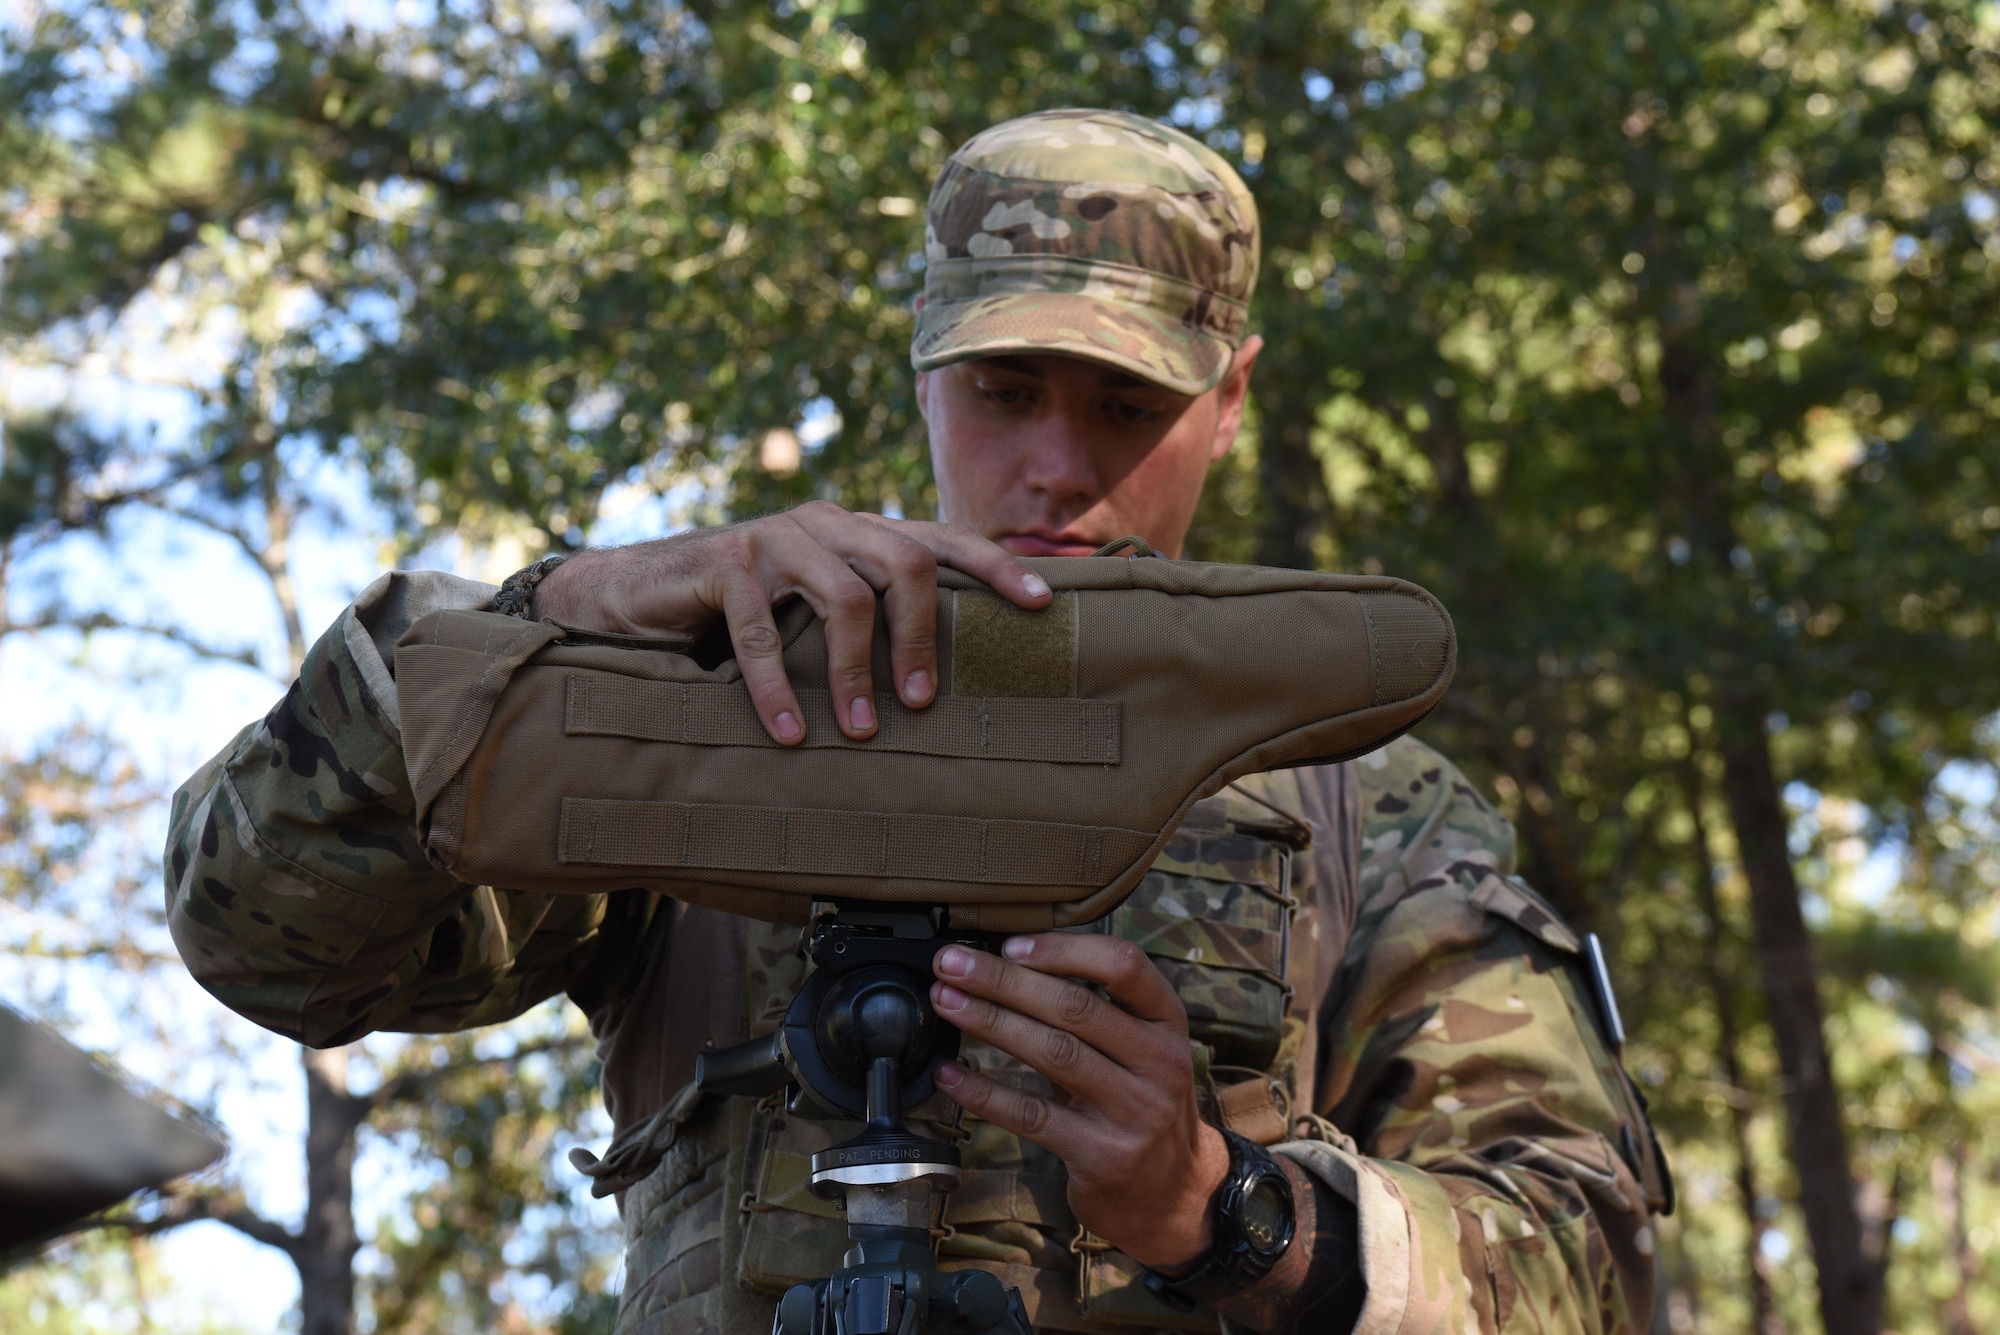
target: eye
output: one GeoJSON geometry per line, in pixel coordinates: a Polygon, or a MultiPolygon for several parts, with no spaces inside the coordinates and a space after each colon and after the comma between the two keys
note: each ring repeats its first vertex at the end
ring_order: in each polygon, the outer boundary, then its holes
{"type": "Polygon", "coordinates": [[[989,405],[998,408],[1016,408],[1028,405],[1032,400],[1031,390],[1018,385],[986,384],[982,383],[976,388],[980,398],[989,405]]]}
{"type": "Polygon", "coordinates": [[[1159,410],[1151,404],[1125,399],[1112,399],[1107,404],[1107,413],[1120,425],[1142,425],[1155,419],[1159,414],[1159,410]]]}

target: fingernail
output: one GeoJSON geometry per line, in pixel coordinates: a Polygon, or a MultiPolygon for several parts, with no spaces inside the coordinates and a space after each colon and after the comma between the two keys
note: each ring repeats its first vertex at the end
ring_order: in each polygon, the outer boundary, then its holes
{"type": "Polygon", "coordinates": [[[866,730],[875,726],[875,716],[872,702],[867,696],[859,696],[854,699],[850,707],[850,717],[852,726],[857,730],[866,730]]]}
{"type": "Polygon", "coordinates": [[[970,952],[958,946],[948,946],[940,954],[936,968],[940,974],[961,977],[967,976],[972,970],[974,961],[970,952]]]}
{"type": "Polygon", "coordinates": [[[964,1081],[965,1071],[955,1063],[947,1061],[937,1067],[934,1079],[939,1087],[947,1089],[955,1088],[964,1081]]]}
{"type": "Polygon", "coordinates": [[[1031,937],[1017,936],[1008,939],[1003,943],[1002,952],[1007,959],[1016,961],[1028,959],[1033,952],[1035,943],[1031,937]]]}
{"type": "Polygon", "coordinates": [[[939,984],[935,990],[934,1003],[939,1010],[954,1012],[964,1009],[968,1002],[968,995],[949,985],[939,984]]]}
{"type": "Polygon", "coordinates": [[[929,672],[922,670],[912,671],[905,679],[903,695],[906,702],[915,706],[926,703],[931,699],[933,689],[929,672]]]}
{"type": "Polygon", "coordinates": [[[1023,577],[1021,584],[1025,593],[1032,598],[1039,598],[1049,594],[1050,588],[1041,577],[1031,572],[1023,577]]]}
{"type": "Polygon", "coordinates": [[[801,734],[801,728],[799,722],[793,714],[787,711],[776,716],[774,723],[778,736],[782,739],[788,741],[795,739],[801,734]]]}

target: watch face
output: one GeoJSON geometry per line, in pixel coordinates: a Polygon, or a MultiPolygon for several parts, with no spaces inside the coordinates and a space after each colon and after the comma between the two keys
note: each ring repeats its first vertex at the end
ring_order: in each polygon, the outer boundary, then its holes
{"type": "Polygon", "coordinates": [[[1254,1250],[1267,1255],[1280,1249],[1287,1238],[1292,1224],[1290,1193],[1284,1180],[1265,1177],[1260,1179],[1242,1195],[1239,1216],[1244,1239],[1254,1250]]]}

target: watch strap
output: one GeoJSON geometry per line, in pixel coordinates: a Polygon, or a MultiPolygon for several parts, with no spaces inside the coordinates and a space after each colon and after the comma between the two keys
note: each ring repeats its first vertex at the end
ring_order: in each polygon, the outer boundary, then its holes
{"type": "Polygon", "coordinates": [[[1147,1266],[1141,1276],[1147,1289],[1169,1307],[1184,1312],[1202,1304],[1213,1304],[1250,1288],[1271,1271],[1292,1242],[1296,1223],[1296,1203],[1291,1200],[1291,1180],[1265,1148],[1227,1129],[1220,1130],[1230,1153],[1229,1169],[1210,1206],[1212,1244],[1188,1272],[1170,1277],[1147,1266]],[[1281,1185],[1289,1204],[1287,1224],[1275,1248],[1267,1251],[1255,1246],[1245,1234],[1241,1211],[1246,1195],[1268,1180],[1281,1185]]]}
{"type": "Polygon", "coordinates": [[[567,552],[546,556],[507,577],[491,605],[491,610],[502,615],[529,618],[531,605],[536,586],[568,557],[567,552]]]}

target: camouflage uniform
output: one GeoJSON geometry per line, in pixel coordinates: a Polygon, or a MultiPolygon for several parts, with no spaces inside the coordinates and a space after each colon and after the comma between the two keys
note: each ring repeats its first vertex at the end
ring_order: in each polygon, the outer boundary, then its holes
{"type": "MultiPolygon", "coordinates": [[[[268,1028],[313,1046],[343,1043],[375,1030],[438,1032],[503,1020],[564,989],[587,1010],[604,1055],[607,1104],[623,1142],[650,1138],[664,1161],[626,1194],[629,1330],[767,1331],[771,1299],[742,1293],[734,1281],[815,1272],[826,1245],[737,1214],[755,1137],[793,1136],[790,1154],[807,1154],[825,1130],[724,1101],[676,1100],[698,1052],[769,1024],[796,979],[795,932],[670,906],[645,895],[560,896],[460,885],[428,865],[416,834],[397,730],[392,644],[411,619],[439,606],[483,607],[492,588],[440,575],[383,578],[318,641],[292,691],[189,780],[175,797],[167,856],[167,904],[174,937],[195,976],[222,1001],[268,1028]]],[[[1360,1330],[1642,1329],[1652,1286],[1650,1215],[1662,1194],[1643,1121],[1590,1009],[1570,932],[1512,875],[1513,831],[1439,755],[1408,738],[1338,771],[1261,776],[1256,788],[1295,805],[1307,783],[1354,782],[1358,830],[1314,829],[1323,874],[1291,936],[1290,983],[1298,995],[1275,1066],[1295,1067],[1303,1136],[1279,1146],[1358,1207],[1368,1296],[1360,1330]]],[[[1081,1268],[1054,1158],[977,1122],[966,1152],[971,1169],[1015,1168],[1021,1202],[998,1212],[966,1197],[943,1252],[1049,1289],[1051,1272],[1081,1268]]],[[[1193,957],[1246,965],[1195,923],[1212,912],[1171,913],[1138,897],[1122,928],[1174,966],[1193,957]]],[[[1189,878],[1244,885],[1258,876],[1214,863],[1191,834],[1176,840],[1149,885],[1191,901],[1189,878]]],[[[818,1239],[834,1236],[805,1192],[751,1181],[752,1211],[792,1211],[818,1239]]],[[[1114,1320],[1131,1276],[1084,1241],[1078,1250],[1112,1291],[1098,1309],[1114,1320]]],[[[1068,1321],[1076,1290],[1043,1295],[1037,1319],[1048,1328],[1106,1329],[1105,1317],[1068,1321]]]]}
{"type": "MultiPolygon", "coordinates": [[[[1444,759],[1408,738],[1353,764],[1257,776],[1189,822],[1109,928],[1145,944],[1187,1003],[1210,1107],[1227,1121],[1230,1095],[1273,1077],[1290,1102],[1265,1138],[1353,1209],[1366,1294],[1359,1331],[1639,1331],[1651,1310],[1653,1230],[1668,1187],[1637,1100],[1596,1020],[1573,935],[1513,873],[1514,831],[1444,759]],[[1311,837],[1289,862],[1271,851],[1287,823],[1311,837]]],[[[764,1335],[775,1290],[838,1264],[840,1228],[805,1187],[799,1164],[840,1132],[743,1099],[701,1099],[687,1087],[697,1053],[770,1028],[802,974],[796,933],[642,895],[550,895],[462,885],[430,866],[418,839],[398,728],[393,645],[428,610],[485,607],[493,589],[447,576],[393,574],[377,582],[320,638],[288,696],[188,781],[175,797],[166,864],[169,923],[190,970],[224,1003],[277,1032],[319,1046],[382,1030],[440,1032],[501,1020],[564,990],[586,1010],[600,1045],[615,1145],[592,1173],[619,1191],[629,1250],[620,1335],[691,1331],[764,1335]]],[[[1201,144],[1133,116],[1053,112],[989,130],[956,154],[930,201],[926,300],[912,351],[919,370],[1004,352],[1072,352],[1194,394],[1216,385],[1242,335],[1257,257],[1255,208],[1233,171],[1201,144]]],[[[1218,1329],[1212,1312],[1181,1319],[1143,1294],[1132,1262],[1076,1229],[1055,1157],[973,1118],[955,1126],[940,1103],[918,1111],[942,1134],[966,1139],[967,1178],[944,1221],[941,1265],[982,1265],[1021,1287],[1040,1330],[1218,1329]]],[[[1041,1077],[976,1046],[972,1061],[1026,1083],[1041,1077]]]]}

